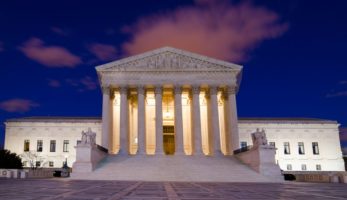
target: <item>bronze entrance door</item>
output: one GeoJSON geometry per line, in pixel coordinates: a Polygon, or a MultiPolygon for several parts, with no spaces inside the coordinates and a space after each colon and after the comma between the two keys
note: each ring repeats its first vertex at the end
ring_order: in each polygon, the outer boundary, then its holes
{"type": "Polygon", "coordinates": [[[175,143],[174,130],[174,126],[163,126],[163,139],[164,151],[166,155],[173,155],[175,151],[175,143]]]}

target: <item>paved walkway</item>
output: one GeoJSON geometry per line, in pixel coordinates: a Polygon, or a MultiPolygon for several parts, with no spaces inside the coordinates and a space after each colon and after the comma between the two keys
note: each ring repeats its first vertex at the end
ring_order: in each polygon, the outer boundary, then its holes
{"type": "Polygon", "coordinates": [[[31,199],[66,199],[81,200],[92,199],[96,200],[111,199],[115,199],[138,200],[142,199],[149,200],[164,200],[192,199],[199,200],[226,199],[230,200],[235,199],[293,199],[297,200],[304,199],[347,199],[347,186],[344,184],[329,184],[285,183],[204,183],[182,182],[147,182],[125,181],[92,181],[78,180],[56,179],[43,180],[33,179],[20,180],[10,179],[0,179],[0,199],[20,199],[24,200],[31,199]]]}

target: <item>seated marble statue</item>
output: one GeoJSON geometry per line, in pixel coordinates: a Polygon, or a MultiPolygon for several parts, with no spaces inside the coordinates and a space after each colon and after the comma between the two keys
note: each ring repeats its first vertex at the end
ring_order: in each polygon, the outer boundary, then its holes
{"type": "Polygon", "coordinates": [[[88,127],[88,131],[86,132],[82,131],[81,145],[82,144],[88,144],[95,145],[96,143],[96,133],[92,132],[90,127],[89,129],[88,127]]]}
{"type": "Polygon", "coordinates": [[[256,132],[252,133],[251,135],[252,137],[253,147],[257,147],[263,145],[267,145],[267,140],[264,128],[261,132],[258,128],[257,128],[256,132]]]}

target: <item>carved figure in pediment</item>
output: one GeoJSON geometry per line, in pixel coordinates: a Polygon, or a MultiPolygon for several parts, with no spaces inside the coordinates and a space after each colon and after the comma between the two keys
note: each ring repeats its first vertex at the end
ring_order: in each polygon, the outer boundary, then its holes
{"type": "Polygon", "coordinates": [[[156,65],[156,63],[155,58],[151,58],[149,59],[148,59],[147,63],[147,67],[150,69],[155,69],[156,65]]]}
{"type": "Polygon", "coordinates": [[[261,132],[258,127],[255,132],[251,134],[252,137],[253,147],[257,147],[263,145],[267,145],[267,141],[266,134],[264,129],[263,128],[261,132]]]}

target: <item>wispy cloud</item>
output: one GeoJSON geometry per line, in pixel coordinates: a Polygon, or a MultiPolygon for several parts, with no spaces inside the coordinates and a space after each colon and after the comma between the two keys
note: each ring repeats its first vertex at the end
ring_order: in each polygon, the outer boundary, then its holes
{"type": "Polygon", "coordinates": [[[327,95],[326,93],[326,98],[341,97],[347,96],[347,90],[346,85],[347,87],[347,82],[346,80],[343,80],[339,81],[337,85],[336,85],[334,89],[332,89],[327,95]]]}
{"type": "Polygon", "coordinates": [[[44,42],[41,40],[37,38],[31,38],[20,47],[19,46],[19,50],[23,52],[28,58],[33,60],[47,67],[68,67],[72,68],[82,63],[81,58],[73,54],[68,50],[67,49],[60,46],[45,46],[44,42]]]}
{"type": "Polygon", "coordinates": [[[62,29],[58,27],[51,27],[51,29],[50,27],[51,31],[61,36],[68,36],[68,32],[67,31],[62,29]]]}
{"type": "Polygon", "coordinates": [[[61,85],[60,81],[53,79],[47,79],[48,81],[48,85],[52,87],[56,87],[55,88],[61,87],[61,85]]]}
{"type": "Polygon", "coordinates": [[[340,92],[335,92],[327,94],[326,97],[329,98],[336,97],[347,96],[347,91],[338,91],[340,92]]]}
{"type": "Polygon", "coordinates": [[[97,43],[93,43],[93,44],[88,45],[88,50],[98,58],[99,60],[104,61],[109,61],[115,59],[116,59],[117,55],[117,50],[114,46],[106,44],[97,43]]]}
{"type": "Polygon", "coordinates": [[[124,27],[123,31],[131,36],[131,40],[124,43],[121,47],[126,54],[136,54],[145,51],[164,46],[170,46],[187,50],[217,58],[236,62],[245,61],[248,57],[248,52],[258,44],[265,40],[280,37],[288,28],[288,24],[280,22],[280,17],[273,11],[247,3],[232,4],[225,1],[198,1],[195,6],[182,7],[170,12],[142,18],[132,26],[124,27]]]}
{"type": "Polygon", "coordinates": [[[78,79],[66,79],[65,82],[69,85],[74,87],[77,88],[79,92],[89,91],[97,89],[98,84],[97,83],[94,79],[89,76],[85,76],[85,77],[78,79]]]}
{"type": "Polygon", "coordinates": [[[31,100],[26,99],[14,98],[16,99],[5,100],[7,101],[0,102],[0,109],[1,109],[8,112],[17,112],[21,113],[26,112],[34,108],[39,106],[39,104],[31,100]]]}

